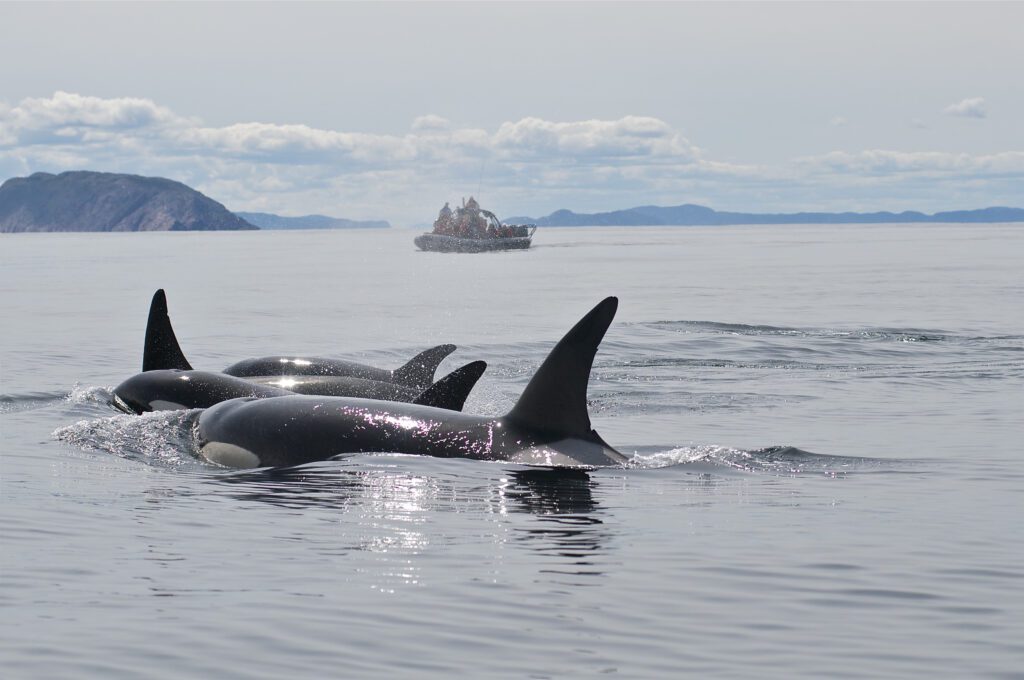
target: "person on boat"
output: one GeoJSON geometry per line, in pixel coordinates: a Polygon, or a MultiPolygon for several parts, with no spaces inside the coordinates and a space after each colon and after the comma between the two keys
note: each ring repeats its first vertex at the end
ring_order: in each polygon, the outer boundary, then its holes
{"type": "Polygon", "coordinates": [[[456,209],[456,214],[454,219],[452,235],[460,237],[465,237],[468,233],[468,224],[469,218],[466,209],[461,207],[456,209]]]}
{"type": "Polygon", "coordinates": [[[473,238],[482,238],[486,236],[486,221],[481,214],[480,207],[477,201],[471,196],[467,203],[465,208],[468,218],[468,223],[467,227],[468,235],[473,238]]]}
{"type": "Polygon", "coordinates": [[[452,233],[454,224],[452,211],[447,201],[440,211],[437,219],[434,224],[434,233],[448,235],[452,233]]]}

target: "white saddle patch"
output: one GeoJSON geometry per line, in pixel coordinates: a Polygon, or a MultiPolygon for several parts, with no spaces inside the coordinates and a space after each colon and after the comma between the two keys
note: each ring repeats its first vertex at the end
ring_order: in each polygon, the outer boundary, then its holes
{"type": "Polygon", "coordinates": [[[259,456],[248,450],[230,443],[216,442],[209,442],[201,447],[200,454],[211,463],[231,468],[253,468],[261,466],[259,456]]]}

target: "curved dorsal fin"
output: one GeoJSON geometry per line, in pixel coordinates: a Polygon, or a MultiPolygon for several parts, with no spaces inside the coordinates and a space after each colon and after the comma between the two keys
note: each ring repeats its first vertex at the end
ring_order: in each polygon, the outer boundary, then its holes
{"type": "Polygon", "coordinates": [[[426,350],[416,355],[406,364],[392,372],[392,377],[395,382],[422,390],[428,388],[433,383],[435,371],[440,363],[449,355],[456,350],[456,346],[451,344],[444,344],[426,350]]]}
{"type": "Polygon", "coordinates": [[[608,297],[598,304],[573,327],[554,347],[528,384],[521,396],[506,418],[521,426],[562,436],[591,437],[591,427],[586,401],[587,387],[594,356],[616,312],[618,301],[616,297],[608,297]]]}
{"type": "Polygon", "coordinates": [[[470,392],[484,372],[487,366],[485,361],[474,361],[452,372],[423,391],[412,403],[457,411],[461,411],[470,392]]]}
{"type": "Polygon", "coordinates": [[[146,330],[144,348],[142,371],[170,369],[193,370],[181,349],[175,336],[168,314],[166,297],[163,289],[158,289],[152,299],[146,330]]]}

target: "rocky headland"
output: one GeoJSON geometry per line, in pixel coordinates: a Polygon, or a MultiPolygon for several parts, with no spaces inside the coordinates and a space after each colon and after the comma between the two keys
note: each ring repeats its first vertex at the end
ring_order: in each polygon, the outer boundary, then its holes
{"type": "Polygon", "coordinates": [[[87,231],[119,232],[142,231],[253,230],[256,226],[237,216],[220,203],[179,182],[163,178],[87,171],[54,174],[39,172],[27,177],[9,179],[0,186],[0,232],[54,232],[87,231]]]}

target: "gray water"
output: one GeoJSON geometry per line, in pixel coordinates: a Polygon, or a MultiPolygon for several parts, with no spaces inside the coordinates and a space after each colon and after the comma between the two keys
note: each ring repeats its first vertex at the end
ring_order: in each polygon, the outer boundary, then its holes
{"type": "Polygon", "coordinates": [[[624,677],[1024,677],[1024,450],[1024,229],[1010,224],[714,228],[541,229],[530,252],[454,255],[415,252],[410,231],[4,235],[0,240],[0,425],[3,443],[0,532],[0,662],[5,678],[151,678],[410,677],[585,678],[608,674],[624,677]],[[368,454],[282,471],[228,472],[192,456],[182,413],[120,416],[108,404],[110,388],[139,369],[148,299],[163,286],[182,346],[196,368],[217,370],[247,356],[286,352],[345,357],[393,368],[433,343],[452,342],[460,347],[440,371],[483,358],[490,366],[468,402],[467,412],[495,415],[507,411],[554,342],[601,297],[619,295],[620,311],[597,355],[589,393],[593,425],[607,441],[634,457],[629,468],[567,474],[492,463],[368,454]]]}

